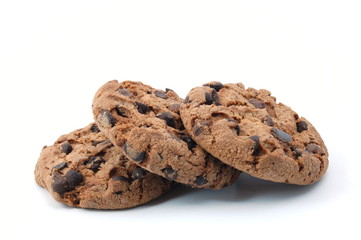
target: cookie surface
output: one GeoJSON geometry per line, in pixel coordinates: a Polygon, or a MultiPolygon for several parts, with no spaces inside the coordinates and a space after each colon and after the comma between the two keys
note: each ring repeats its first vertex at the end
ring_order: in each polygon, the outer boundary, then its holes
{"type": "Polygon", "coordinates": [[[126,81],[120,83],[115,80],[103,85],[97,92],[94,98],[93,105],[94,117],[99,127],[112,142],[123,150],[127,157],[142,167],[165,178],[198,188],[220,189],[233,183],[239,177],[239,171],[221,162],[205,151],[192,140],[185,130],[179,114],[180,105],[182,101],[174,91],[168,89],[164,92],[138,82],[126,81]]]}
{"type": "Polygon", "coordinates": [[[225,163],[256,177],[277,182],[283,182],[304,185],[310,184],[320,179],[327,169],[328,163],[328,153],[325,145],[319,134],[309,121],[297,115],[292,109],[281,103],[277,103],[275,99],[268,90],[258,90],[251,88],[245,89],[243,84],[223,84],[219,82],[212,82],[200,87],[193,88],[181,105],[181,116],[185,127],[194,140],[207,151],[225,163]]]}
{"type": "Polygon", "coordinates": [[[51,146],[44,147],[41,153],[35,169],[35,179],[38,185],[48,190],[53,197],[58,201],[74,207],[101,209],[118,209],[129,208],[146,203],[160,196],[171,188],[172,183],[166,179],[151,173],[141,168],[127,159],[118,148],[117,148],[101,133],[96,124],[91,124],[86,127],[62,136],[51,146]]]}

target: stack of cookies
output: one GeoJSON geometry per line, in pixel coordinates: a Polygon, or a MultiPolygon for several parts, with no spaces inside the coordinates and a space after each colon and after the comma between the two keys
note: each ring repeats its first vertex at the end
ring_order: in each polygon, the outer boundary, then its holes
{"type": "Polygon", "coordinates": [[[244,84],[223,84],[219,82],[212,82],[192,89],[183,101],[172,89],[158,90],[139,82],[125,81],[120,83],[114,80],[106,83],[96,93],[92,106],[95,122],[83,128],[62,136],[51,146],[44,147],[35,169],[35,178],[38,185],[47,189],[56,200],[74,207],[102,209],[118,209],[134,207],[151,201],[171,189],[175,182],[195,188],[220,189],[230,185],[236,181],[241,171],[262,179],[292,184],[307,185],[314,183],[324,175],[328,165],[328,153],[323,141],[312,124],[282,103],[278,103],[268,90],[245,89],[244,84]]]}

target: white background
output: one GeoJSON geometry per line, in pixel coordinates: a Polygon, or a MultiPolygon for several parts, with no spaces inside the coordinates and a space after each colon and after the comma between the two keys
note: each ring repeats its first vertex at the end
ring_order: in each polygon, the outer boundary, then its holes
{"type": "Polygon", "coordinates": [[[360,138],[360,89],[357,84],[361,79],[361,10],[360,1],[104,1],[30,1],[0,0],[0,126],[1,170],[0,239],[229,239],[305,239],[326,238],[360,239],[360,138]],[[267,182],[243,175],[236,184],[221,191],[199,190],[179,187],[158,200],[138,208],[115,211],[101,211],[70,208],[54,201],[46,191],[35,184],[33,170],[43,145],[51,145],[60,135],[85,126],[92,121],[91,104],[94,93],[105,82],[112,79],[141,81],[156,88],[172,88],[183,98],[191,88],[213,80],[228,82],[242,82],[248,87],[268,89],[282,102],[310,120],[320,132],[329,150],[330,164],[327,174],[320,182],[311,186],[296,186],[267,182]]]}

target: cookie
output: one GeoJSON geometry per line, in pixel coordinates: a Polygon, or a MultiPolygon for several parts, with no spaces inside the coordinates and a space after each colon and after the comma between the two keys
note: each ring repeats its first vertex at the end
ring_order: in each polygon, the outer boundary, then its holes
{"type": "Polygon", "coordinates": [[[225,163],[256,177],[277,182],[282,182],[303,185],[312,184],[323,176],[328,166],[328,154],[327,149],[319,134],[311,123],[284,104],[276,102],[276,98],[267,90],[258,90],[251,88],[246,89],[242,83],[232,84],[223,84],[219,82],[212,82],[191,90],[181,105],[180,113],[185,127],[192,138],[207,151],[225,163]]]}
{"type": "Polygon", "coordinates": [[[169,89],[165,91],[158,90],[138,82],[127,81],[121,82],[114,80],[103,85],[97,92],[94,98],[93,105],[94,118],[102,132],[117,146],[122,149],[125,155],[135,163],[151,172],[162,176],[170,180],[176,181],[197,188],[220,189],[233,183],[239,176],[239,171],[223,163],[205,151],[192,140],[185,130],[179,114],[180,105],[182,101],[175,92],[169,89]]]}
{"type": "Polygon", "coordinates": [[[118,148],[115,147],[99,130],[96,124],[91,124],[86,127],[62,136],[51,146],[44,147],[41,153],[35,169],[35,179],[38,185],[47,189],[54,198],[58,201],[73,207],[100,209],[119,209],[135,207],[150,201],[160,196],[171,188],[172,182],[155,174],[153,174],[141,168],[127,159],[118,148]]]}

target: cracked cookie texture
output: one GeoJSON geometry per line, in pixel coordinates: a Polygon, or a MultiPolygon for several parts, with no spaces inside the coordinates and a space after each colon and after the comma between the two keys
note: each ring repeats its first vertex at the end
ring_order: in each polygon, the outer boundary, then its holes
{"type": "Polygon", "coordinates": [[[155,174],[153,174],[141,168],[126,158],[119,149],[112,144],[99,129],[95,122],[86,127],[62,136],[51,146],[45,146],[42,151],[34,171],[36,183],[40,186],[48,190],[52,197],[58,201],[70,206],[82,208],[103,209],[121,209],[134,207],[145,203],[157,198],[170,189],[174,183],[155,174]]]}
{"type": "Polygon", "coordinates": [[[310,122],[296,113],[289,107],[281,103],[277,103],[275,97],[271,96],[270,92],[264,89],[258,90],[251,88],[246,89],[242,83],[232,84],[223,84],[219,82],[211,82],[199,87],[193,88],[182,103],[180,109],[181,118],[188,133],[196,143],[217,158],[227,164],[256,177],[272,181],[303,185],[311,184],[319,180],[327,170],[328,164],[328,154],[327,149],[320,135],[310,122]]]}
{"type": "Polygon", "coordinates": [[[185,130],[179,114],[180,105],[182,100],[171,88],[164,91],[155,89],[139,82],[128,81],[120,82],[114,80],[106,83],[97,91],[93,101],[93,111],[94,117],[101,131],[111,140],[113,144],[120,148],[129,159],[143,168],[151,172],[162,176],[170,180],[179,182],[197,188],[221,189],[235,182],[241,172],[223,163],[195,143],[185,130]]]}

